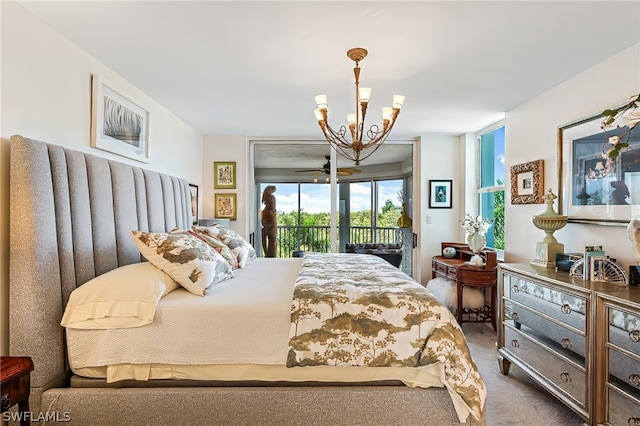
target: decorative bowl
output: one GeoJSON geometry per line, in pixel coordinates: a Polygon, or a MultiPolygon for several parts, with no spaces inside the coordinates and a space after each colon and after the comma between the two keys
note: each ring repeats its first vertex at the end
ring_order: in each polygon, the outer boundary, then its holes
{"type": "Polygon", "coordinates": [[[451,258],[455,257],[456,253],[456,249],[452,247],[445,247],[442,252],[444,257],[449,258],[451,258]]]}

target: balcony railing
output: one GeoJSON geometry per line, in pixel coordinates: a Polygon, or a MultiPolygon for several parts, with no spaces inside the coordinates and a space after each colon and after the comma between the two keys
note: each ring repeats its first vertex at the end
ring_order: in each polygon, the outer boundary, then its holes
{"type": "MultiPolygon", "coordinates": [[[[292,257],[292,252],[298,250],[320,252],[329,252],[330,248],[330,226],[277,226],[277,257],[292,257]]],[[[350,227],[349,232],[349,243],[399,243],[403,242],[403,229],[395,227],[350,227]]],[[[339,241],[337,246],[341,247],[345,244],[339,241]]]]}

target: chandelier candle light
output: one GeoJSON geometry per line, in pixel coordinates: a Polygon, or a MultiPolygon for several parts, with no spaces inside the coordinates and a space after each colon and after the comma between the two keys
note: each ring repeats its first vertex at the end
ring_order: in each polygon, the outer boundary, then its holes
{"type": "Polygon", "coordinates": [[[367,50],[363,48],[352,48],[346,54],[355,64],[354,72],[355,80],[355,114],[347,114],[348,127],[351,135],[351,143],[345,137],[348,129],[343,124],[337,132],[328,125],[328,108],[327,95],[322,94],[315,97],[317,108],[313,111],[327,141],[342,156],[355,162],[356,166],[360,165],[360,161],[366,159],[378,149],[386,139],[395,123],[405,98],[400,95],[394,95],[392,106],[382,108],[382,128],[375,124],[365,131],[365,118],[372,88],[359,88],[359,79],[360,73],[359,62],[367,56],[367,50]],[[370,152],[363,155],[363,149],[373,148],[370,152]]]}

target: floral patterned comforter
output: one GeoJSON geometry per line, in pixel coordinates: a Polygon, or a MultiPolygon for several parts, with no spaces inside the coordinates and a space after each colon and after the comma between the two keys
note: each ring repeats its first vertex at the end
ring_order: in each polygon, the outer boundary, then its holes
{"type": "Polygon", "coordinates": [[[331,254],[309,253],[304,257],[301,269],[294,287],[287,367],[324,365],[337,366],[368,366],[375,367],[398,366],[419,368],[423,366],[439,363],[443,366],[442,382],[453,396],[458,395],[475,419],[480,419],[485,405],[486,388],[470,353],[461,329],[450,311],[436,300],[433,294],[398,269],[378,257],[366,254],[331,254]]]}

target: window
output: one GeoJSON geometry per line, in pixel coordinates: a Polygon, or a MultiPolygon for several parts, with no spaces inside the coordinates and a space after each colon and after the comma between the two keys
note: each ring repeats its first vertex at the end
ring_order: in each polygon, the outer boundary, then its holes
{"type": "Polygon", "coordinates": [[[505,127],[501,126],[481,134],[479,141],[479,186],[478,190],[479,212],[482,217],[490,220],[493,224],[486,235],[486,246],[504,251],[504,240],[505,170],[504,158],[505,154],[505,127]]]}

